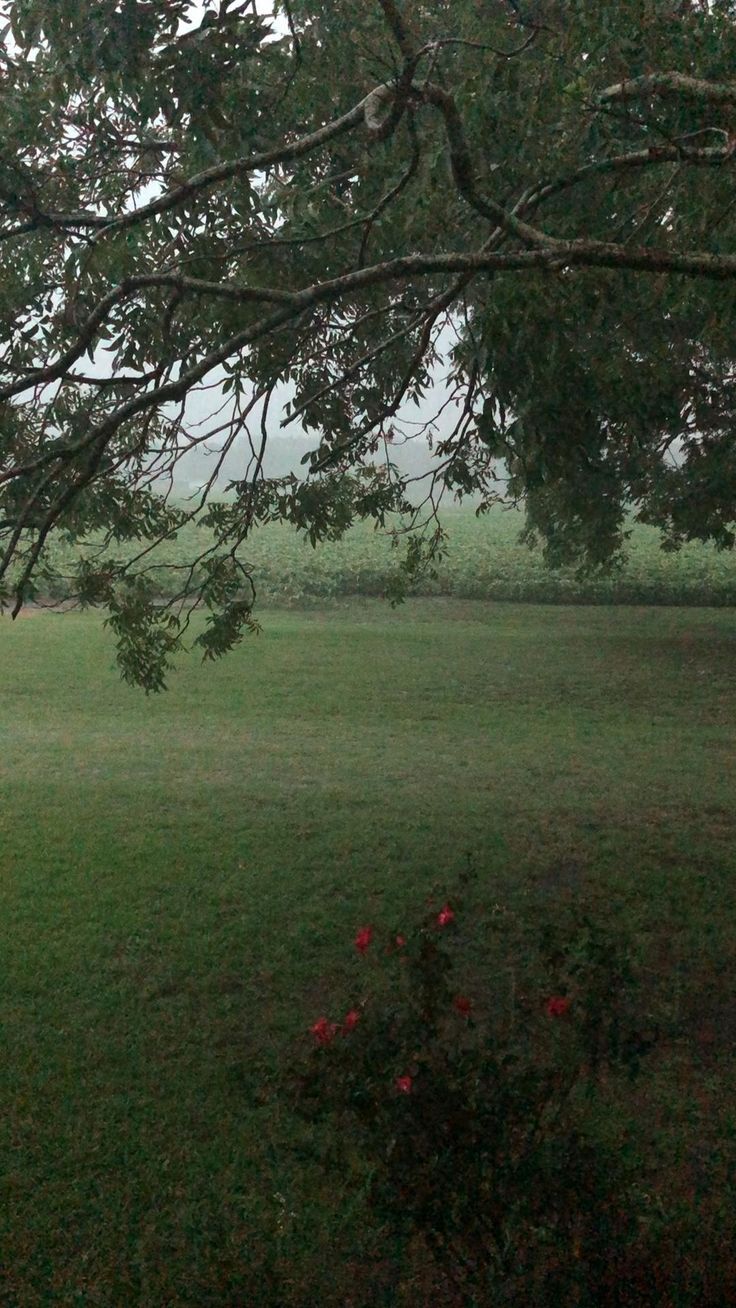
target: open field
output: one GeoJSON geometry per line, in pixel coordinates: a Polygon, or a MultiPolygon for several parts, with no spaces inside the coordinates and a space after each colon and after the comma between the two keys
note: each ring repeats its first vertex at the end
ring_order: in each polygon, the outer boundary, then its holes
{"type": "Polygon", "coordinates": [[[326,993],[349,982],[358,961],[346,946],[359,923],[400,924],[450,885],[469,855],[481,874],[481,899],[552,917],[575,901],[631,936],[651,985],[650,1002],[674,1033],[650,1072],[642,1112],[673,1161],[673,1181],[730,1211],[722,1179],[733,1164],[736,1129],[732,1057],[736,1026],[736,829],[734,736],[736,629],[727,609],[563,608],[413,600],[395,612],[371,600],[324,613],[269,612],[264,631],[215,667],[185,659],[165,695],[149,699],[118,682],[110,637],[96,615],[37,613],[0,627],[1,689],[0,929],[3,1049],[0,1065],[0,1302],[14,1305],[258,1306],[373,1303],[369,1278],[348,1297],[345,1288],[368,1228],[360,1197],[327,1190],[294,1149],[298,1136],[279,1088],[326,993]]]}
{"type": "MultiPolygon", "coordinates": [[[[471,508],[443,510],[442,521],[448,535],[446,556],[439,562],[436,578],[425,576],[416,583],[415,594],[457,598],[552,603],[623,603],[699,605],[731,605],[736,603],[736,553],[692,543],[674,554],[661,551],[658,531],[641,525],[633,527],[624,568],[609,575],[580,579],[573,568],[550,570],[540,552],[518,542],[524,518],[518,511],[496,510],[478,519],[471,508]]],[[[342,541],[322,544],[316,551],[290,527],[279,524],[257,530],[240,553],[252,570],[260,601],[297,604],[355,595],[384,596],[401,559],[401,550],[393,549],[390,536],[362,523],[352,529],[342,541]]],[[[151,553],[152,577],[162,594],[170,595],[181,582],[181,566],[189,563],[210,545],[211,537],[205,529],[192,524],[151,553]]],[[[62,570],[71,568],[75,552],[58,544],[53,554],[62,570]]]]}

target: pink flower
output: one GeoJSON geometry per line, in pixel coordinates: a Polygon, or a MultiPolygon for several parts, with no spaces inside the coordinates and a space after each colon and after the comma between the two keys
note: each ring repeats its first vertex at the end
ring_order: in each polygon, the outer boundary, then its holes
{"type": "Polygon", "coordinates": [[[443,927],[454,920],[455,915],[454,911],[449,904],[445,904],[438,914],[436,921],[439,926],[443,927]]]}
{"type": "Polygon", "coordinates": [[[457,995],[453,1001],[455,1009],[462,1015],[468,1018],[473,1007],[470,999],[463,995],[457,995]]]}
{"type": "Polygon", "coordinates": [[[361,1015],[358,1010],[352,1009],[345,1016],[342,1027],[343,1033],[346,1034],[354,1030],[360,1020],[361,1015]]]}
{"type": "Polygon", "coordinates": [[[569,1009],[571,1002],[570,998],[562,996],[552,996],[546,1001],[545,1010],[548,1016],[553,1017],[559,1017],[565,1015],[569,1009]]]}
{"type": "Polygon", "coordinates": [[[356,948],[361,954],[365,954],[373,938],[373,928],[370,926],[366,926],[359,929],[355,937],[354,943],[356,948]]]}
{"type": "Polygon", "coordinates": [[[327,1018],[323,1016],[318,1019],[310,1028],[310,1032],[313,1036],[319,1045],[328,1045],[334,1039],[337,1029],[336,1024],[329,1022],[327,1018]]]}
{"type": "Polygon", "coordinates": [[[397,934],[395,938],[395,943],[398,949],[403,948],[406,944],[406,938],[401,934],[397,934]]]}
{"type": "Polygon", "coordinates": [[[407,1074],[395,1078],[395,1086],[400,1093],[407,1094],[412,1093],[413,1080],[412,1076],[407,1074]]]}

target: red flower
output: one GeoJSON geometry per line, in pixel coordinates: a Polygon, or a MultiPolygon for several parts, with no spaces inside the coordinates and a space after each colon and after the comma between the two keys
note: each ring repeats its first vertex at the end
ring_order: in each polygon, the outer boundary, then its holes
{"type": "Polygon", "coordinates": [[[472,1007],[472,1003],[470,999],[462,995],[457,995],[453,1001],[455,1009],[463,1016],[468,1017],[470,1014],[472,1007]]]}
{"type": "Polygon", "coordinates": [[[395,1081],[395,1086],[400,1093],[407,1094],[412,1093],[413,1079],[411,1075],[404,1075],[396,1077],[395,1081]]]}
{"type": "Polygon", "coordinates": [[[403,948],[406,944],[406,938],[401,934],[397,934],[395,938],[395,943],[398,949],[403,948]]]}
{"type": "Polygon", "coordinates": [[[546,1001],[545,1010],[548,1016],[553,1017],[560,1017],[567,1013],[570,1007],[571,1002],[570,998],[562,996],[552,996],[546,1001]]]}
{"type": "Polygon", "coordinates": [[[453,921],[455,915],[454,911],[449,904],[445,904],[439,913],[436,920],[438,925],[442,927],[453,921]]]}
{"type": "Polygon", "coordinates": [[[329,1022],[327,1018],[323,1016],[318,1019],[310,1028],[310,1032],[314,1037],[317,1043],[321,1045],[327,1045],[333,1040],[337,1030],[336,1024],[329,1022]]]}
{"type": "Polygon", "coordinates": [[[360,1020],[360,1013],[358,1010],[352,1009],[345,1016],[342,1027],[343,1033],[348,1033],[354,1030],[360,1020]]]}
{"type": "Polygon", "coordinates": [[[371,943],[373,936],[373,929],[370,925],[359,929],[354,940],[355,946],[360,953],[364,954],[371,943]]]}

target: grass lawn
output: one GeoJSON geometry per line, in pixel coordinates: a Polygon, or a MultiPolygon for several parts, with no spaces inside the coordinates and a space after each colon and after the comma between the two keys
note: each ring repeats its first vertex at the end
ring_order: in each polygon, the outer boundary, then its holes
{"type": "Polygon", "coordinates": [[[684,1021],[688,1037],[668,1117],[686,1152],[696,1134],[708,1168],[722,1163],[736,1129],[728,1066],[735,1036],[736,898],[734,724],[736,629],[729,609],[563,608],[417,600],[394,612],[377,602],[354,603],[327,613],[268,612],[263,632],[215,667],[185,659],[165,695],[147,699],[119,682],[110,636],[95,615],[42,613],[1,624],[0,899],[2,1060],[0,1064],[0,1301],[12,1305],[263,1305],[324,1300],[330,1250],[348,1247],[360,1218],[359,1197],[330,1206],[294,1153],[288,1106],[262,1090],[278,1083],[330,989],[347,985],[359,964],[348,943],[361,922],[401,925],[452,882],[470,854],[488,900],[552,914],[575,898],[636,937],[662,1004],[684,1021]],[[691,1126],[697,1109],[713,1134],[706,1140],[691,1126]],[[291,1267],[297,1288],[277,1279],[291,1267]]]}

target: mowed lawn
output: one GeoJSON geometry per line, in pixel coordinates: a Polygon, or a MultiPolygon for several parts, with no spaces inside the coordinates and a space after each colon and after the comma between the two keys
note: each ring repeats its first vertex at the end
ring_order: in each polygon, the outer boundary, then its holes
{"type": "MultiPolygon", "coordinates": [[[[636,938],[660,996],[686,1024],[697,1091],[721,1102],[719,1150],[733,1127],[734,1109],[720,1091],[735,1037],[736,902],[734,708],[736,697],[736,627],[731,610],[535,607],[426,600],[397,609],[366,601],[323,613],[266,612],[263,633],[215,666],[185,658],[164,695],[149,698],[119,682],[110,635],[96,615],[37,613],[0,626],[0,905],[2,1058],[0,1062],[0,1302],[15,1305],[271,1305],[287,1298],[276,1265],[294,1269],[293,1302],[314,1303],[324,1292],[331,1249],[351,1247],[351,1224],[360,1225],[359,1197],[329,1214],[296,1152],[287,1096],[275,1094],[303,1046],[305,1028],[359,965],[349,944],[357,925],[403,924],[422,911],[429,893],[442,894],[471,858],[488,899],[540,914],[577,901],[636,938]]],[[[681,1094],[684,1136],[693,1101],[690,1073],[681,1094]]]]}

